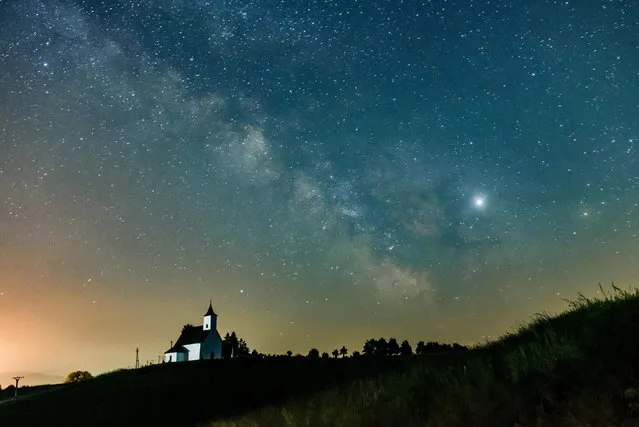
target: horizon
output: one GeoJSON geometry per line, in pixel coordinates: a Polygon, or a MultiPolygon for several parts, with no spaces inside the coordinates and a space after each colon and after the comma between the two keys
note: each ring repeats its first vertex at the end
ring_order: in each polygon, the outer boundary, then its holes
{"type": "Polygon", "coordinates": [[[176,340],[184,323],[200,324],[210,299],[218,316],[218,332],[233,331],[261,353],[328,351],[345,345],[350,352],[377,337],[472,344],[502,335],[539,312],[560,313],[577,294],[598,295],[598,283],[630,289],[639,286],[639,105],[637,2],[577,5],[549,1],[479,4],[453,0],[386,2],[238,2],[208,1],[127,2],[13,0],[0,2],[0,346],[0,372],[103,372],[133,365],[137,346],[141,361],[155,360],[176,340]]]}
{"type": "MultiPolygon", "coordinates": [[[[87,362],[75,364],[60,368],[57,372],[31,372],[22,370],[6,371],[0,370],[0,386],[4,389],[10,385],[14,385],[13,376],[24,376],[20,381],[20,387],[63,383],[68,373],[77,370],[88,370],[94,376],[100,375],[121,369],[135,369],[135,349],[134,347],[128,365],[112,365],[92,364],[87,362]]],[[[512,331],[531,320],[539,312],[535,312],[522,319],[518,319],[509,327],[493,336],[483,336],[480,340],[466,342],[441,339],[441,340],[417,337],[413,340],[399,336],[369,336],[362,339],[361,343],[351,347],[345,344],[330,345],[323,347],[310,345],[310,347],[297,350],[289,348],[281,351],[267,352],[249,345],[251,350],[255,349],[262,354],[284,355],[288,349],[295,355],[307,355],[309,350],[316,347],[321,353],[325,352],[330,353],[334,349],[339,349],[342,345],[347,348],[349,358],[355,350],[361,353],[365,342],[369,339],[387,338],[396,338],[399,343],[406,339],[414,349],[418,341],[435,341],[452,344],[456,343],[471,347],[480,345],[500,339],[504,335],[512,331]]],[[[163,351],[156,354],[155,360],[151,357],[153,351],[140,350],[140,367],[164,363],[158,361],[157,356],[163,355],[163,351]]],[[[564,307],[555,312],[543,311],[554,315],[560,314],[568,309],[568,302],[561,300],[564,307]]],[[[220,331],[218,327],[218,331],[222,337],[227,333],[236,332],[239,338],[246,338],[236,331],[231,329],[220,331]]],[[[585,296],[602,297],[598,287],[594,293],[582,292],[585,296]]],[[[175,342],[180,335],[181,327],[189,323],[187,322],[179,328],[171,342],[175,342]]],[[[200,322],[190,323],[196,326],[201,326],[200,322]]],[[[164,350],[170,348],[167,343],[164,350]]]]}

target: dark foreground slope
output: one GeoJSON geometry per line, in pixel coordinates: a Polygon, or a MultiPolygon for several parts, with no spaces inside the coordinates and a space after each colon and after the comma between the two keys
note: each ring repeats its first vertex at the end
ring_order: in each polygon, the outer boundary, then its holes
{"type": "Polygon", "coordinates": [[[332,359],[328,360],[311,360],[296,357],[271,359],[203,361],[152,366],[135,370],[125,370],[103,375],[80,383],[60,385],[29,394],[14,401],[0,401],[0,426],[192,426],[203,421],[237,415],[262,406],[317,392],[330,386],[337,386],[358,378],[377,375],[382,372],[400,368],[407,361],[397,360],[332,359]]]}
{"type": "Polygon", "coordinates": [[[424,359],[400,372],[385,373],[375,378],[356,381],[346,387],[334,387],[310,398],[268,407],[239,418],[205,424],[211,426],[419,426],[423,427],[448,426],[505,426],[509,427],[548,426],[631,427],[639,424],[639,294],[620,291],[615,288],[614,295],[597,301],[580,297],[567,312],[558,317],[538,316],[531,324],[493,344],[435,363],[430,359],[424,359]]]}

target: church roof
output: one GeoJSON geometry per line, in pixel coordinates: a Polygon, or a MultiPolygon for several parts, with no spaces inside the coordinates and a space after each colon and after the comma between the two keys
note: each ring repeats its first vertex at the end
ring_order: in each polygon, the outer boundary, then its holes
{"type": "Polygon", "coordinates": [[[209,306],[209,307],[205,315],[206,316],[212,315],[213,316],[217,316],[217,314],[213,311],[212,304],[211,302],[209,306]]]}
{"type": "Polygon", "coordinates": [[[185,345],[197,343],[202,343],[206,338],[212,331],[210,330],[204,331],[202,326],[192,326],[184,329],[177,341],[175,345],[185,345]]]}
{"type": "Polygon", "coordinates": [[[176,344],[164,353],[175,353],[173,352],[180,353],[186,353],[187,351],[183,346],[182,344],[178,344],[176,341],[176,344]]]}

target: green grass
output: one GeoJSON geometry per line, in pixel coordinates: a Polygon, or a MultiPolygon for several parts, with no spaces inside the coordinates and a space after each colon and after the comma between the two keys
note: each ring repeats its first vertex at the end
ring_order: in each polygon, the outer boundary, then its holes
{"type": "Polygon", "coordinates": [[[639,293],[620,290],[613,285],[612,293],[600,299],[589,299],[581,295],[571,304],[569,310],[557,317],[538,315],[528,324],[492,343],[462,354],[418,359],[403,371],[387,373],[374,378],[359,380],[345,387],[335,387],[308,398],[292,400],[284,404],[270,406],[234,419],[207,423],[202,425],[218,427],[271,426],[433,426],[639,426],[639,402],[630,394],[639,384],[636,371],[639,366],[639,293]]]}

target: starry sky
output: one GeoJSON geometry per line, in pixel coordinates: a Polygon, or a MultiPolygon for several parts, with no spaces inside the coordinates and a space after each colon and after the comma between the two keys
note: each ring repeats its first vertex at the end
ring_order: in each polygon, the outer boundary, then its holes
{"type": "Polygon", "coordinates": [[[639,268],[639,3],[631,0],[590,1],[332,0],[154,0],[118,1],[0,0],[0,371],[62,375],[79,368],[96,373],[133,365],[137,346],[143,363],[163,353],[185,323],[198,324],[212,299],[220,333],[233,330],[264,353],[328,351],[345,344],[352,352],[373,336],[478,343],[501,335],[537,312],[562,310],[577,293],[596,294],[598,282],[634,288],[639,268]]]}

